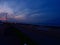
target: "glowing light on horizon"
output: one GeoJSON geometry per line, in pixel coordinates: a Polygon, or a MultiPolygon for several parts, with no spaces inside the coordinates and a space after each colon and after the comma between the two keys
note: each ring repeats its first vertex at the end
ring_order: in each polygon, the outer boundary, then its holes
{"type": "Polygon", "coordinates": [[[6,19],[6,15],[3,14],[5,13],[9,14],[7,15],[8,17],[12,17],[13,11],[13,9],[9,7],[8,3],[6,2],[2,3],[4,4],[0,4],[0,20],[8,20],[6,19]]]}
{"type": "Polygon", "coordinates": [[[5,18],[0,18],[0,20],[8,20],[5,18]]]}

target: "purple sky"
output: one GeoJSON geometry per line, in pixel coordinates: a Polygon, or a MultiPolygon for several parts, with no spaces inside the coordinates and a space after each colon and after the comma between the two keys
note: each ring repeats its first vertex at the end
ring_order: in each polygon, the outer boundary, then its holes
{"type": "Polygon", "coordinates": [[[15,22],[22,22],[31,23],[34,24],[32,23],[36,24],[40,24],[41,23],[49,25],[60,25],[60,4],[59,6],[60,2],[59,4],[60,0],[0,0],[0,20],[6,20],[4,16],[1,16],[2,13],[8,13],[7,18],[8,16],[8,21],[15,22]]]}

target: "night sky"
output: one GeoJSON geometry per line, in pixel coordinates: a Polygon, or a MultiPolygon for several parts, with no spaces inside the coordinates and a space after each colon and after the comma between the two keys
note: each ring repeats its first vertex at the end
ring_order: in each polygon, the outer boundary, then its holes
{"type": "MultiPolygon", "coordinates": [[[[8,17],[7,15],[8,19],[7,20],[11,22],[22,22],[32,24],[36,24],[41,25],[39,24],[48,25],[53,25],[60,26],[60,0],[0,0],[0,14],[4,13],[8,13],[8,17]]],[[[0,20],[6,20],[5,17],[0,15],[0,20]]]]}

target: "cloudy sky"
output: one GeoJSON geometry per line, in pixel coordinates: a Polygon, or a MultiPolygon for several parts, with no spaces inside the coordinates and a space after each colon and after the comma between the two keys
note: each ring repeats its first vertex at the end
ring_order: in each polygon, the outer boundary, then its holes
{"type": "Polygon", "coordinates": [[[8,21],[10,21],[13,22],[11,21],[16,22],[21,22],[35,24],[39,24],[52,25],[56,25],[60,26],[60,0],[0,0],[0,20],[6,20],[4,16],[1,16],[2,13],[8,13],[8,17],[7,15],[8,19],[8,21]]]}

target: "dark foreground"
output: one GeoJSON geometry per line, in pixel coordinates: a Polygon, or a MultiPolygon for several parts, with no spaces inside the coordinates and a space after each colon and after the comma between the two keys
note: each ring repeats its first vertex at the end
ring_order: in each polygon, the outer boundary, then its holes
{"type": "MultiPolygon", "coordinates": [[[[49,29],[48,31],[44,30],[39,30],[35,28],[36,26],[35,27],[31,25],[27,26],[29,25],[19,24],[12,24],[8,23],[6,24],[5,22],[4,24],[0,24],[0,45],[24,45],[26,43],[28,45],[60,45],[60,32],[59,31],[60,29],[58,27],[58,31],[56,27],[54,29],[56,30],[49,29]]],[[[37,27],[39,27],[38,25],[37,27]]]]}

